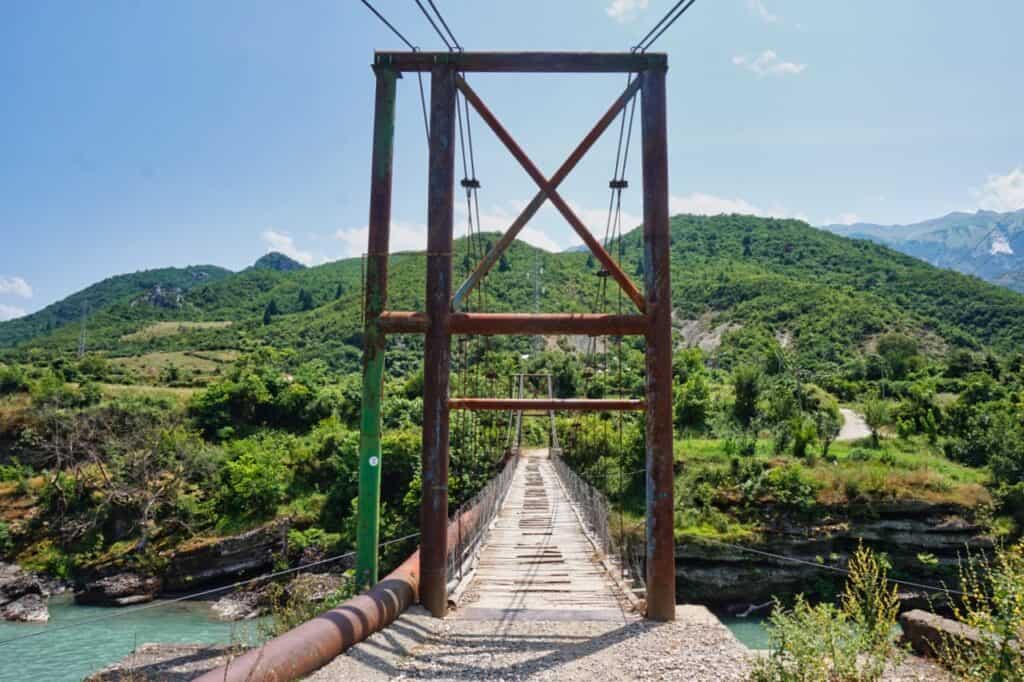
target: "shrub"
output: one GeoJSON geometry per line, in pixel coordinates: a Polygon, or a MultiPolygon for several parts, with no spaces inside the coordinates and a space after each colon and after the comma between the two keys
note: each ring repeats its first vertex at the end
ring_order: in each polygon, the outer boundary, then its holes
{"type": "Polygon", "coordinates": [[[287,459],[288,442],[286,438],[266,436],[233,442],[228,448],[228,457],[222,474],[223,482],[218,495],[220,508],[232,517],[253,520],[263,520],[273,515],[277,507],[284,499],[293,475],[287,459]]]}
{"type": "Polygon", "coordinates": [[[826,603],[811,607],[802,595],[798,596],[792,609],[785,609],[778,602],[770,620],[769,631],[772,653],[755,664],[751,678],[758,682],[778,682],[824,680],[839,682],[867,682],[881,679],[887,664],[898,664],[901,654],[892,641],[898,607],[896,588],[888,586],[886,568],[881,560],[865,548],[859,547],[849,564],[849,576],[838,607],[826,603]]]}
{"type": "Polygon", "coordinates": [[[735,401],[733,407],[733,413],[737,420],[746,427],[757,417],[757,403],[760,392],[761,375],[758,369],[751,366],[744,366],[739,368],[734,372],[732,381],[735,394],[735,401]]]}
{"type": "Polygon", "coordinates": [[[997,548],[994,562],[983,555],[970,555],[960,566],[960,581],[963,594],[958,598],[950,596],[956,619],[976,629],[980,636],[976,642],[969,642],[953,637],[946,638],[939,644],[939,659],[961,679],[981,682],[992,680],[1004,681],[1019,680],[1024,667],[1024,540],[1009,548],[997,548]]]}
{"type": "Polygon", "coordinates": [[[6,522],[0,520],[0,558],[6,558],[13,546],[13,542],[9,528],[6,522]]]}

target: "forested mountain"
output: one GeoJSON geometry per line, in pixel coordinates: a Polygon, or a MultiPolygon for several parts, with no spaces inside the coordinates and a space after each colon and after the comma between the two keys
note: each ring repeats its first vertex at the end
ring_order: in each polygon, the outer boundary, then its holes
{"type": "Polygon", "coordinates": [[[201,265],[182,268],[163,268],[109,277],[37,312],[20,318],[0,323],[0,349],[48,334],[71,322],[79,322],[84,310],[92,312],[101,311],[119,303],[129,303],[138,299],[147,299],[157,305],[173,305],[177,303],[179,296],[196,286],[219,281],[232,274],[231,270],[211,265],[201,265]]]}
{"type": "MultiPolygon", "coordinates": [[[[798,221],[738,216],[699,217],[682,215],[671,219],[675,324],[687,339],[713,337],[727,363],[730,350],[765,346],[774,338],[785,340],[809,366],[840,365],[865,351],[879,334],[898,329],[921,338],[925,349],[938,354],[952,347],[1006,351],[1024,344],[1024,296],[951,271],[939,269],[874,243],[835,236],[798,221]]],[[[322,358],[338,369],[351,370],[357,365],[361,320],[361,259],[349,259],[298,270],[257,267],[230,275],[216,268],[166,272],[187,274],[188,289],[182,282],[144,273],[105,281],[26,319],[0,323],[0,337],[8,346],[23,341],[6,355],[19,358],[32,349],[47,355],[73,352],[77,347],[79,327],[47,328],[45,313],[52,309],[67,311],[77,321],[83,299],[89,296],[88,348],[114,355],[193,349],[243,349],[264,343],[294,348],[300,357],[322,358]],[[137,334],[153,322],[168,321],[209,322],[166,335],[137,334]],[[159,306],[147,295],[157,283],[182,290],[173,303],[159,306]],[[123,281],[133,283],[116,291],[109,283],[123,281]],[[110,289],[105,298],[89,294],[110,289]]],[[[541,311],[615,310],[620,304],[614,283],[609,281],[603,304],[598,264],[585,252],[548,253],[518,241],[490,276],[474,307],[496,311],[531,311],[539,304],[541,311]]],[[[392,256],[388,306],[397,310],[422,310],[424,263],[422,254],[409,253],[392,256]]],[[[643,285],[639,229],[624,236],[621,252],[624,269],[643,285]]],[[[456,276],[463,276],[473,262],[469,252],[485,249],[496,237],[493,233],[477,244],[456,241],[456,276]]]]}
{"type": "Polygon", "coordinates": [[[1019,291],[1024,291],[1024,210],[1006,213],[980,211],[973,213],[954,212],[943,217],[908,225],[882,225],[863,223],[848,225],[829,225],[823,228],[844,236],[869,239],[884,244],[938,266],[973,275],[1019,291]]]}

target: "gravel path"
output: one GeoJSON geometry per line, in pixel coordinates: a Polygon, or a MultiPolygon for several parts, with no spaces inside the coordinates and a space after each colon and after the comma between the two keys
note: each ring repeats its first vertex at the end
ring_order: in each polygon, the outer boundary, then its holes
{"type": "Polygon", "coordinates": [[[598,680],[683,680],[723,682],[746,679],[749,669],[750,653],[703,607],[679,606],[677,621],[666,624],[638,621],[623,623],[599,622],[554,622],[519,620],[508,622],[450,619],[446,621],[436,643],[427,645],[399,664],[394,679],[429,679],[443,681],[489,680],[548,680],[593,682],[598,680]]]}
{"type": "Polygon", "coordinates": [[[843,423],[836,441],[851,441],[858,440],[869,437],[871,433],[862,415],[848,408],[839,408],[843,419],[843,423]]]}

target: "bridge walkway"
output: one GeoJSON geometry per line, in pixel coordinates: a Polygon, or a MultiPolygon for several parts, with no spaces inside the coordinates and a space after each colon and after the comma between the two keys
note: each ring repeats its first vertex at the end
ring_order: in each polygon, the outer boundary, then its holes
{"type": "Polygon", "coordinates": [[[317,682],[425,679],[458,681],[495,680],[702,680],[717,682],[747,679],[750,653],[703,607],[677,606],[677,621],[665,624],[649,622],[630,610],[615,581],[607,575],[545,450],[524,451],[504,502],[485,539],[474,571],[445,620],[432,619],[421,607],[413,607],[389,627],[356,646],[308,679],[317,682]]]}

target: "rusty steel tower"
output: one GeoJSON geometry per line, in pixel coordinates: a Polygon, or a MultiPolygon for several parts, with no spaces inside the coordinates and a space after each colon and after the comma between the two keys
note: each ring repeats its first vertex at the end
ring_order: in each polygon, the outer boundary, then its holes
{"type": "Polygon", "coordinates": [[[664,621],[675,618],[671,332],[666,91],[667,56],[659,53],[518,53],[413,51],[376,53],[373,67],[376,79],[369,231],[366,267],[363,395],[361,425],[357,579],[361,588],[376,583],[381,456],[381,405],[386,335],[400,332],[425,336],[420,570],[419,599],[436,617],[444,616],[447,606],[445,577],[448,513],[449,415],[451,409],[496,410],[644,410],[646,417],[646,477],[647,617],[664,621]],[[488,335],[567,334],[597,336],[643,335],[646,342],[646,396],[644,400],[449,398],[451,336],[461,334],[488,335]],[[633,314],[460,313],[460,304],[499,259],[525,225],[547,200],[555,206],[636,308],[633,314]],[[474,72],[539,73],[628,73],[637,75],[553,175],[545,177],[463,77],[474,72]],[[453,288],[452,259],[457,95],[459,91],[538,186],[538,192],[462,285],[453,288]],[[628,103],[638,95],[641,101],[644,289],[643,294],[559,194],[558,187],[628,103]],[[386,310],[397,79],[406,71],[430,74],[430,97],[427,264],[425,310],[406,312],[386,310]]]}

